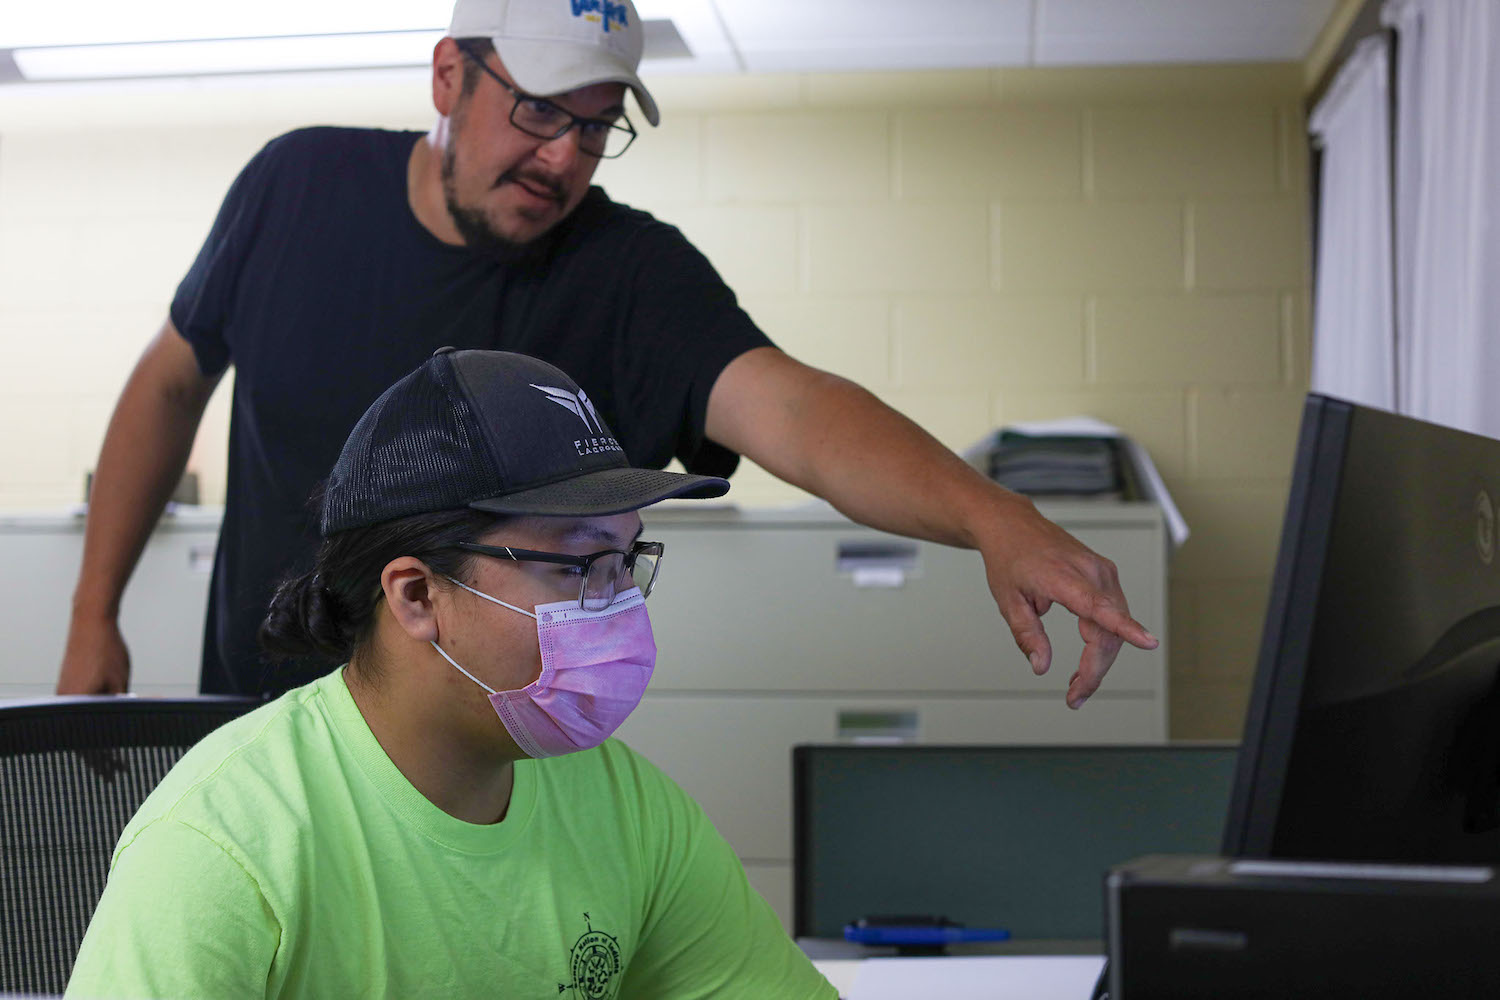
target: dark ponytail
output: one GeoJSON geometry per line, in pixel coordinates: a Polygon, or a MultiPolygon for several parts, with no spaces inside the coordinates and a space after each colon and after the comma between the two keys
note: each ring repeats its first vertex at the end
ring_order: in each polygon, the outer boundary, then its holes
{"type": "Polygon", "coordinates": [[[451,547],[459,541],[474,541],[503,522],[506,518],[465,508],[417,515],[335,533],[322,542],[313,570],[285,579],[278,587],[257,635],[262,646],[273,654],[290,657],[321,656],[341,663],[349,660],[355,650],[369,639],[383,595],[380,580],[385,565],[404,554],[421,559],[437,574],[461,578],[467,575],[472,556],[451,547]]]}

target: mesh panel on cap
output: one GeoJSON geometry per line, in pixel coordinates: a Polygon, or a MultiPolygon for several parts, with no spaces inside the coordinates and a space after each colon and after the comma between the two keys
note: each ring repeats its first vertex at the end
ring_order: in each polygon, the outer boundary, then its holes
{"type": "Polygon", "coordinates": [[[451,362],[440,356],[405,377],[385,392],[357,423],[333,470],[324,496],[321,527],[324,534],[417,514],[464,507],[473,498],[492,495],[501,489],[499,475],[464,395],[455,384],[451,362]]]}

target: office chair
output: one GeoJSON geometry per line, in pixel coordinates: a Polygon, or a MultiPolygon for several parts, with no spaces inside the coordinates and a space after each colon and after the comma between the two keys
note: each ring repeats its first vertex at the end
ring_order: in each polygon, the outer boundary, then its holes
{"type": "Polygon", "coordinates": [[[0,704],[0,993],[63,993],[86,928],[104,888],[111,856],[121,831],[150,792],[187,749],[217,727],[263,703],[256,698],[145,699],[105,696],[52,698],[0,704]]]}

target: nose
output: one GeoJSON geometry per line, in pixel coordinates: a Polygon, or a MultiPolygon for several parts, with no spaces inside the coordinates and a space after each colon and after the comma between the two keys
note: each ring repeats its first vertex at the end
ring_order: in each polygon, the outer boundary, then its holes
{"type": "Polygon", "coordinates": [[[581,154],[579,146],[580,134],[577,127],[572,127],[560,136],[544,142],[538,147],[535,155],[556,172],[561,173],[572,167],[581,154]]]}

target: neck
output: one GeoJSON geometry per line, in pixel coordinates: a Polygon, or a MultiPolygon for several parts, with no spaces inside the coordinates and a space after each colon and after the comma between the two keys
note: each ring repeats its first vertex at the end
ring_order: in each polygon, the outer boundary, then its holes
{"type": "Polygon", "coordinates": [[[465,246],[465,241],[448,211],[443,192],[441,171],[442,153],[447,140],[448,119],[440,118],[430,131],[415,142],[409,157],[407,175],[407,188],[409,207],[419,223],[443,243],[455,246],[465,246]]]}
{"type": "Polygon", "coordinates": [[[378,688],[365,679],[358,652],[343,672],[344,681],[375,738],[395,766],[417,791],[439,808],[458,819],[475,824],[499,823],[505,816],[511,796],[514,776],[512,760],[498,751],[493,740],[464,740],[465,733],[500,725],[486,701],[487,719],[464,718],[468,704],[455,699],[450,684],[411,684],[422,679],[422,671],[414,665],[393,665],[382,673],[378,688]]]}

